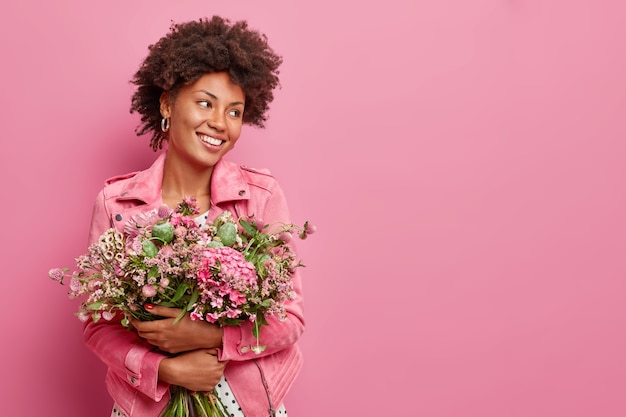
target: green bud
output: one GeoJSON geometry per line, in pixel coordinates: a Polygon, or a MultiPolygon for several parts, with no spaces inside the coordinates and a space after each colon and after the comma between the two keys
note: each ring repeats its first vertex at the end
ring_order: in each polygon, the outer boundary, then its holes
{"type": "Polygon", "coordinates": [[[146,256],[151,258],[155,256],[158,252],[158,248],[156,246],[152,241],[148,240],[144,240],[142,243],[142,248],[143,252],[146,256]]]}
{"type": "Polygon", "coordinates": [[[174,235],[174,227],[170,222],[166,222],[162,223],[155,224],[152,228],[152,237],[162,240],[165,244],[169,242],[173,239],[174,235]]]}
{"type": "Polygon", "coordinates": [[[219,237],[223,245],[231,247],[235,244],[237,235],[237,226],[233,223],[225,223],[217,230],[216,236],[219,237]]]}

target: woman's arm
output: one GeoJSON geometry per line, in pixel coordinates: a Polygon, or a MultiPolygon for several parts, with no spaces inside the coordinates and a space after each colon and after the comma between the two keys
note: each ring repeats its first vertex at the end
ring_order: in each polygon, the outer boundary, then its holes
{"type": "MultiPolygon", "coordinates": [[[[150,344],[143,340],[134,332],[124,327],[120,323],[122,317],[120,313],[112,321],[101,320],[96,323],[90,320],[85,323],[83,335],[86,346],[92,351],[106,364],[109,369],[135,388],[155,401],[159,401],[167,391],[169,385],[158,380],[158,370],[160,361],[166,356],[156,352],[150,344]]],[[[94,206],[88,244],[96,243],[101,234],[111,227],[109,215],[106,210],[105,204],[104,189],[97,196],[94,206]]]]}
{"type": "MultiPolygon", "coordinates": [[[[255,338],[252,331],[254,324],[248,321],[237,326],[224,326],[224,333],[222,339],[222,348],[218,357],[222,360],[242,361],[270,355],[296,343],[304,330],[302,287],[300,268],[296,268],[293,278],[293,292],[294,298],[285,304],[287,317],[285,321],[279,321],[273,316],[266,317],[268,324],[261,327],[259,341],[255,338]],[[251,348],[256,346],[261,345],[266,349],[259,353],[255,353],[251,348]]],[[[251,185],[251,198],[248,203],[249,207],[241,212],[247,213],[269,225],[282,224],[290,224],[291,220],[285,196],[283,191],[276,180],[271,177],[263,176],[265,181],[262,187],[255,188],[251,185]]],[[[293,240],[289,244],[292,250],[297,254],[293,240]]]]}

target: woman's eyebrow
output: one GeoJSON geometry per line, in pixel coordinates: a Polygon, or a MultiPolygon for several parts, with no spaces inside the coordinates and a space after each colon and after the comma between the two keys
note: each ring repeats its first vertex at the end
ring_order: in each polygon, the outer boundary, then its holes
{"type": "Polygon", "coordinates": [[[216,100],[218,99],[217,96],[216,96],[210,92],[206,90],[202,89],[198,91],[201,92],[207,95],[216,100]]]}
{"type": "MultiPolygon", "coordinates": [[[[198,91],[201,92],[207,95],[215,100],[218,100],[218,97],[212,93],[206,90],[202,89],[198,91]]],[[[231,107],[233,105],[245,105],[245,103],[237,101],[235,102],[230,103],[231,107]]]]}

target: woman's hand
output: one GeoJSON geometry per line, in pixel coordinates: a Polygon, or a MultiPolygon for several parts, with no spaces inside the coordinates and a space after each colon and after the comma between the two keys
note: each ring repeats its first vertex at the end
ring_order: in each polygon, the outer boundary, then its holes
{"type": "Polygon", "coordinates": [[[138,335],[164,352],[177,353],[206,348],[222,348],[223,329],[217,325],[198,320],[191,320],[189,314],[185,314],[175,325],[174,321],[182,311],[181,309],[164,307],[148,304],[144,308],[150,313],[165,318],[152,321],[131,320],[131,324],[137,331],[138,335]]]}
{"type": "Polygon", "coordinates": [[[217,351],[214,349],[199,349],[161,360],[159,367],[159,379],[167,383],[184,387],[192,391],[205,392],[211,391],[219,381],[224,371],[227,361],[223,362],[218,361],[217,356],[217,351]]]}

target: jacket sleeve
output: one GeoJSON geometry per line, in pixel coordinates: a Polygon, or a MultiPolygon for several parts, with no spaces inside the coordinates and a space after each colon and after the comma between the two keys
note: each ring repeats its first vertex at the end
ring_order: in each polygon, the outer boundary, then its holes
{"type": "MultiPolygon", "coordinates": [[[[123,380],[142,393],[155,401],[160,401],[167,391],[169,386],[158,380],[158,367],[160,362],[165,356],[153,351],[151,345],[144,341],[134,332],[124,327],[119,323],[122,317],[120,315],[111,321],[100,320],[96,323],[88,319],[84,328],[84,339],[86,346],[96,354],[108,367],[110,372],[114,372],[123,380]]],[[[101,234],[111,227],[109,214],[106,209],[104,189],[98,195],[95,202],[89,236],[89,244],[96,242],[101,234]]]]}
{"type": "MultiPolygon", "coordinates": [[[[286,303],[287,320],[279,321],[273,316],[266,317],[268,324],[261,327],[260,332],[259,345],[266,346],[265,350],[257,354],[253,352],[250,348],[257,345],[257,341],[252,332],[253,324],[248,321],[237,326],[224,326],[223,345],[219,353],[219,359],[238,361],[253,359],[273,354],[296,343],[304,330],[302,287],[300,272],[301,268],[297,268],[293,276],[293,288],[295,295],[294,299],[286,303]]],[[[259,194],[269,196],[264,198],[260,198],[256,201],[250,201],[248,214],[252,214],[256,217],[262,219],[265,224],[291,223],[288,208],[284,194],[277,182],[273,180],[268,188],[256,193],[251,193],[252,197],[259,194]]],[[[290,245],[296,254],[295,246],[292,242],[290,245]]]]}

